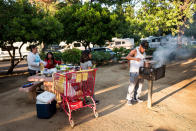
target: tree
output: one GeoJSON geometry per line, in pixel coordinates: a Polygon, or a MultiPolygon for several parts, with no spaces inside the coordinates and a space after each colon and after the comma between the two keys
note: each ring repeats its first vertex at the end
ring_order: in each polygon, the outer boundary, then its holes
{"type": "Polygon", "coordinates": [[[55,18],[45,17],[45,15],[43,11],[42,10],[38,10],[36,7],[25,0],[19,1],[12,1],[0,0],[1,4],[0,8],[0,12],[3,12],[0,16],[0,47],[3,48],[8,51],[9,54],[11,59],[10,60],[11,65],[8,71],[8,73],[12,73],[15,66],[24,59],[22,56],[21,50],[22,46],[28,42],[34,42],[39,43],[44,42],[45,44],[49,44],[55,42],[53,41],[58,42],[60,38],[59,37],[62,32],[62,24],[59,23],[55,18]],[[16,47],[14,47],[14,43],[17,42],[21,42],[19,41],[24,42],[20,45],[19,49],[20,59],[16,61],[15,57],[16,53],[16,47]]]}
{"type": "Polygon", "coordinates": [[[116,5],[114,4],[119,5],[121,5],[125,3],[130,3],[128,4],[134,5],[138,3],[139,2],[141,1],[139,0],[91,0],[91,2],[97,2],[108,5],[116,5]]]}
{"type": "Polygon", "coordinates": [[[36,35],[36,30],[33,30],[31,27],[31,20],[37,17],[42,17],[42,14],[37,14],[37,11],[35,7],[30,4],[26,1],[21,1],[17,2],[13,1],[9,1],[1,0],[0,12],[2,12],[2,15],[0,15],[0,28],[1,28],[0,32],[1,40],[0,47],[3,48],[8,51],[9,54],[11,59],[11,61],[10,59],[11,65],[8,71],[8,73],[12,73],[12,72],[14,68],[19,62],[23,60],[22,56],[21,51],[22,46],[28,41],[31,42],[35,41],[38,37],[37,33],[36,35]],[[19,48],[20,59],[16,62],[15,61],[16,47],[14,47],[14,42],[20,42],[18,41],[23,41],[23,42],[19,48]]]}
{"type": "Polygon", "coordinates": [[[76,41],[78,40],[77,35],[77,29],[79,25],[76,23],[78,19],[75,15],[76,10],[80,8],[81,8],[81,4],[75,4],[71,6],[66,6],[60,9],[55,16],[63,25],[63,36],[62,40],[65,41],[67,41],[67,43],[73,43],[71,42],[76,41]]]}
{"type": "Polygon", "coordinates": [[[146,0],[142,3],[142,7],[139,11],[137,15],[138,21],[139,22],[144,26],[144,29],[143,36],[152,35],[162,35],[168,33],[172,33],[173,35],[178,34],[183,32],[185,27],[189,27],[188,26],[187,22],[192,20],[194,9],[194,5],[193,1],[190,0],[188,3],[184,3],[180,1],[175,0],[170,1],[158,0],[160,1],[154,0],[146,0]],[[184,5],[187,5],[183,7],[183,11],[181,7],[184,5]]]}
{"type": "Polygon", "coordinates": [[[66,40],[68,44],[69,43],[75,41],[82,42],[86,49],[88,47],[90,43],[100,45],[104,45],[106,40],[110,40],[114,34],[116,26],[115,19],[116,21],[116,15],[111,15],[111,14],[107,8],[102,8],[100,4],[95,3],[89,4],[91,3],[86,3],[83,5],[79,4],[77,5],[73,5],[69,7],[66,7],[62,9],[57,13],[57,17],[62,24],[63,22],[64,28],[64,40],[66,40]]]}
{"type": "Polygon", "coordinates": [[[191,37],[193,38],[191,39],[196,39],[196,14],[195,12],[194,17],[192,25],[190,22],[190,27],[189,28],[185,30],[185,35],[191,37]]]}
{"type": "Polygon", "coordinates": [[[86,48],[90,43],[99,45],[100,46],[104,45],[106,40],[111,40],[114,35],[116,26],[115,23],[116,17],[115,15],[111,15],[108,9],[106,8],[102,8],[100,4],[93,4],[85,3],[80,9],[76,11],[76,17],[78,18],[77,25],[78,25],[77,32],[77,36],[80,42],[81,40],[86,48]]]}
{"type": "Polygon", "coordinates": [[[38,43],[43,43],[44,45],[43,51],[44,50],[49,46],[47,45],[58,44],[59,44],[62,39],[63,35],[63,24],[60,23],[55,17],[49,16],[45,16],[44,18],[40,20],[41,19],[34,19],[32,22],[32,26],[35,28],[33,29],[37,28],[37,32],[38,36],[39,36],[37,40],[40,42],[38,43]]]}

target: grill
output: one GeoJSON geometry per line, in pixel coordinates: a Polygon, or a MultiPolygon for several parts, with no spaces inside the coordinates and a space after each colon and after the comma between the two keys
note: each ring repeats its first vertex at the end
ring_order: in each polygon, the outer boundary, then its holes
{"type": "Polygon", "coordinates": [[[158,68],[148,67],[140,67],[139,72],[141,78],[154,81],[162,78],[165,77],[165,70],[166,66],[164,65],[158,68]]]}
{"type": "Polygon", "coordinates": [[[165,73],[166,67],[167,66],[163,65],[162,66],[157,68],[154,66],[156,63],[155,61],[151,61],[148,59],[149,60],[145,60],[145,64],[144,67],[140,67],[139,72],[140,79],[141,78],[148,80],[148,100],[147,104],[148,108],[151,108],[152,106],[152,97],[153,81],[163,78],[164,76],[165,78],[165,73]]]}

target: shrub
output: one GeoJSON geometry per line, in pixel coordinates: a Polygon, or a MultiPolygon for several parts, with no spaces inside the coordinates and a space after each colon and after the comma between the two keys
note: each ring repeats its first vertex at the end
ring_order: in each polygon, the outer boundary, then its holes
{"type": "MultiPolygon", "coordinates": [[[[55,60],[60,61],[62,60],[62,53],[60,52],[52,52],[54,56],[55,60]]],[[[39,54],[41,59],[44,60],[45,60],[47,52],[46,54],[46,52],[42,52],[39,54]]]]}
{"type": "Polygon", "coordinates": [[[42,60],[45,60],[46,56],[46,53],[42,52],[39,54],[39,55],[42,60]]]}
{"type": "Polygon", "coordinates": [[[129,54],[130,50],[131,49],[128,49],[121,47],[119,48],[114,48],[113,50],[116,54],[117,61],[118,60],[122,59],[121,58],[121,57],[125,57],[129,54]]]}
{"type": "Polygon", "coordinates": [[[92,60],[97,63],[104,62],[105,61],[109,61],[111,58],[111,56],[109,52],[99,51],[94,51],[96,52],[92,52],[92,60]]]}
{"type": "Polygon", "coordinates": [[[55,60],[60,61],[62,60],[62,53],[60,52],[55,52],[53,53],[55,60]]]}
{"type": "Polygon", "coordinates": [[[75,65],[80,63],[81,51],[81,50],[74,48],[73,49],[65,50],[62,55],[62,59],[64,63],[69,64],[74,64],[75,65]]]}

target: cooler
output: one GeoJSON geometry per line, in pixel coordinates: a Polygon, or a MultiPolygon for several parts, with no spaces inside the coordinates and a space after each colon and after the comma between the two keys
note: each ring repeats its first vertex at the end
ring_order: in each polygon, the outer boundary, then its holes
{"type": "Polygon", "coordinates": [[[57,103],[55,99],[56,95],[55,97],[55,94],[45,91],[46,92],[44,92],[39,95],[38,95],[36,99],[37,99],[36,103],[37,115],[38,118],[46,119],[51,117],[52,115],[56,113],[56,103],[57,103]]]}

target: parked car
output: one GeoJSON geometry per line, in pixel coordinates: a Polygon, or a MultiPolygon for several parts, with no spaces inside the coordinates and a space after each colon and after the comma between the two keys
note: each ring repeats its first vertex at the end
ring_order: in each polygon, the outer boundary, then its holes
{"type": "Polygon", "coordinates": [[[141,41],[142,41],[146,40],[149,44],[149,47],[152,48],[159,48],[157,47],[161,46],[161,37],[149,36],[150,37],[142,38],[141,41]]]}
{"type": "Polygon", "coordinates": [[[117,54],[110,49],[105,47],[101,47],[99,48],[92,48],[92,51],[98,51],[109,52],[111,56],[112,57],[113,57],[117,54]]]}
{"type": "Polygon", "coordinates": [[[191,41],[191,47],[196,48],[196,41],[191,41]]]}

